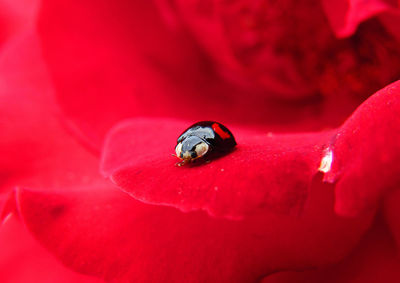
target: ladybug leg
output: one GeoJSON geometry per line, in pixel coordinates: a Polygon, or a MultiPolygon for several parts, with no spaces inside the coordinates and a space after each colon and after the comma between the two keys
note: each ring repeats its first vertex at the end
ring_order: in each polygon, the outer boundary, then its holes
{"type": "Polygon", "coordinates": [[[175,163],[175,166],[180,167],[184,165],[190,161],[182,160],[179,162],[175,163]]]}

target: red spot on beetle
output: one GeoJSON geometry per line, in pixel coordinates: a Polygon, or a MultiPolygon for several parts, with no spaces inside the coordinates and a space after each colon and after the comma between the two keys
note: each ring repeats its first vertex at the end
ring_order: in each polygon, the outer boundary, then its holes
{"type": "Polygon", "coordinates": [[[230,134],[224,131],[220,128],[219,124],[215,123],[213,124],[212,125],[212,129],[223,139],[227,139],[231,137],[230,134]]]}

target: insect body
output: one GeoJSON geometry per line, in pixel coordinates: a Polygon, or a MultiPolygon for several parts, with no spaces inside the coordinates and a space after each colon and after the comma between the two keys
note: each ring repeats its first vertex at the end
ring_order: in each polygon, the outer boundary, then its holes
{"type": "Polygon", "coordinates": [[[197,159],[208,156],[212,153],[222,154],[230,151],[236,146],[236,142],[231,132],[224,126],[218,122],[210,121],[204,121],[196,123],[187,129],[179,136],[175,150],[178,158],[182,160],[178,165],[180,166],[197,159]]]}

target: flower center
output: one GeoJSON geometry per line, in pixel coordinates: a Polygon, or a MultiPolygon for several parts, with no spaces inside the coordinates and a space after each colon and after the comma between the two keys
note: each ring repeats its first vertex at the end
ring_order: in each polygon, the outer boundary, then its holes
{"type": "Polygon", "coordinates": [[[293,0],[258,0],[254,1],[236,0],[224,0],[206,1],[207,10],[201,5],[204,1],[193,0],[188,6],[192,5],[197,8],[188,20],[190,27],[200,39],[201,43],[205,45],[214,58],[227,58],[224,52],[228,49],[241,68],[233,68],[232,61],[221,59],[220,63],[225,64],[225,68],[238,73],[242,77],[260,87],[269,95],[274,93],[287,98],[299,98],[318,95],[326,97],[336,97],[341,96],[355,98],[361,101],[376,91],[400,76],[400,56],[398,56],[399,43],[385,29],[377,19],[371,19],[361,24],[355,34],[345,39],[336,38],[330,26],[320,1],[308,0],[301,1],[293,0]],[[207,38],[210,27],[221,27],[220,38],[213,34],[213,40],[207,38]],[[218,44],[227,44],[227,49],[217,47],[218,44]]]}

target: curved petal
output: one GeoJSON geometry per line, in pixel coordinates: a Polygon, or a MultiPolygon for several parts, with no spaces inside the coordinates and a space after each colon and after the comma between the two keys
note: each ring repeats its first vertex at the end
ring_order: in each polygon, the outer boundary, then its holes
{"type": "Polygon", "coordinates": [[[370,224],[371,216],[354,219],[345,219],[337,217],[330,208],[333,200],[328,186],[320,186],[315,189],[308,208],[301,218],[296,217],[278,216],[262,212],[240,221],[234,221],[212,218],[201,212],[183,213],[173,208],[143,204],[123,193],[110,187],[97,187],[89,190],[65,191],[56,193],[36,192],[24,189],[18,191],[17,196],[20,214],[27,226],[36,238],[67,265],[78,271],[118,282],[256,282],[260,277],[278,269],[299,268],[321,265],[341,259],[357,243],[360,236],[370,224]]]}
{"type": "Polygon", "coordinates": [[[326,13],[335,24],[347,15],[351,23],[351,32],[346,39],[335,37],[324,14],[324,9],[321,1],[296,1],[290,0],[282,2],[267,0],[255,1],[239,0],[235,1],[159,0],[161,10],[167,11],[162,14],[171,14],[172,10],[191,31],[203,47],[219,65],[222,74],[233,83],[249,84],[262,89],[261,95],[265,97],[274,96],[283,99],[294,100],[307,97],[321,96],[325,99],[332,99],[331,103],[343,95],[349,101],[355,98],[365,98],[399,77],[398,45],[382,26],[380,21],[371,21],[355,32],[358,22],[384,10],[396,11],[395,3],[383,0],[369,1],[324,1],[326,13]],[[351,4],[347,14],[347,2],[351,4]]]}
{"type": "Polygon", "coordinates": [[[192,167],[177,167],[173,165],[176,159],[169,155],[175,145],[174,140],[187,125],[173,121],[141,120],[130,120],[115,127],[110,133],[103,154],[103,173],[111,178],[115,183],[134,197],[147,203],[170,205],[186,211],[202,209],[213,215],[227,217],[241,217],[254,208],[275,205],[287,212],[302,205],[306,197],[309,182],[314,175],[321,159],[321,171],[325,173],[324,180],[335,184],[336,199],[335,208],[336,212],[342,215],[353,215],[366,209],[375,208],[382,195],[387,191],[398,186],[400,169],[397,162],[400,157],[399,119],[397,114],[400,110],[399,89],[399,81],[378,92],[358,108],[342,127],[331,137],[332,133],[301,135],[256,135],[235,129],[234,133],[237,137],[238,145],[235,151],[210,163],[192,167]]]}
{"type": "Polygon", "coordinates": [[[379,18],[382,22],[387,30],[400,42],[400,9],[395,9],[397,10],[392,10],[387,13],[382,14],[379,18]]]}
{"type": "Polygon", "coordinates": [[[0,0],[0,49],[3,43],[8,39],[14,36],[27,30],[31,30],[34,26],[36,22],[39,6],[40,0],[0,0]]]}
{"type": "Polygon", "coordinates": [[[398,189],[400,182],[400,166],[398,161],[400,157],[400,119],[398,114],[400,110],[400,80],[375,93],[371,98],[364,102],[344,124],[332,139],[330,147],[333,161],[331,167],[324,176],[324,180],[331,182],[336,182],[335,189],[336,196],[335,211],[342,215],[353,215],[375,207],[384,194],[392,189],[398,189]]]}
{"type": "Polygon", "coordinates": [[[400,245],[400,210],[398,205],[400,198],[400,190],[397,190],[390,193],[389,193],[385,196],[384,207],[383,212],[384,210],[385,219],[388,225],[391,230],[393,236],[396,243],[397,251],[399,251],[400,245]]]}
{"type": "Polygon", "coordinates": [[[344,260],[337,264],[327,266],[299,272],[279,272],[265,278],[261,283],[318,283],[322,282],[331,283],[343,282],[362,283],[373,283],[381,281],[383,282],[394,283],[398,282],[400,278],[400,271],[398,257],[393,239],[391,234],[384,222],[385,222],[381,214],[376,219],[374,224],[368,232],[363,237],[355,249],[344,260]]]}
{"type": "Polygon", "coordinates": [[[133,119],[119,124],[111,130],[105,144],[102,162],[102,171],[124,190],[137,199],[148,203],[174,206],[184,211],[205,210],[214,216],[240,218],[260,207],[264,207],[283,212],[298,212],[304,204],[312,178],[316,173],[321,159],[325,141],[329,139],[330,133],[310,135],[303,134],[293,135],[254,134],[238,129],[233,129],[238,145],[234,151],[209,163],[196,166],[174,166],[179,160],[171,155],[176,144],[176,138],[189,124],[172,120],[133,119]]]}
{"type": "Polygon", "coordinates": [[[323,0],[324,10],[337,37],[342,38],[350,36],[354,34],[359,24],[383,12],[396,8],[392,1],[388,0],[375,0],[371,1],[355,0],[323,0]]]}
{"type": "Polygon", "coordinates": [[[160,19],[152,1],[76,1],[43,1],[39,29],[43,44],[44,54],[55,82],[58,100],[70,123],[71,129],[98,151],[103,141],[103,136],[110,127],[120,119],[143,113],[161,115],[168,113],[191,113],[184,106],[194,102],[184,100],[187,96],[184,91],[177,93],[175,85],[186,85],[190,83],[198,87],[204,84],[200,74],[212,73],[212,68],[190,39],[183,34],[177,34],[169,31],[160,19]],[[75,15],[72,22],[70,15],[75,15]]]}
{"type": "Polygon", "coordinates": [[[6,45],[0,57],[0,154],[0,193],[7,193],[16,186],[45,187],[50,188],[91,183],[92,179],[88,177],[97,172],[97,159],[78,144],[60,125],[57,114],[57,108],[52,98],[52,85],[40,54],[41,50],[34,32],[29,32],[15,38],[6,45]],[[74,150],[73,156],[69,153],[74,150]]]}
{"type": "MultiPolygon", "coordinates": [[[[306,80],[298,70],[297,62],[294,62],[283,46],[278,44],[286,40],[281,38],[282,34],[287,39],[296,38],[297,46],[297,51],[301,53],[300,43],[295,34],[303,24],[306,25],[318,16],[311,18],[307,15],[308,21],[301,20],[301,16],[297,16],[308,9],[307,13],[318,15],[314,10],[315,4],[309,5],[303,3],[298,6],[293,3],[275,4],[271,1],[199,1],[195,0],[189,1],[176,0],[169,2],[176,3],[173,7],[178,15],[203,47],[220,66],[221,72],[227,78],[237,84],[253,85],[264,90],[263,95],[267,97],[272,96],[294,100],[315,95],[315,85],[311,82],[306,80]],[[290,18],[291,22],[281,16],[284,9],[291,10],[290,18]],[[292,22],[296,22],[296,29],[291,26],[292,22]]],[[[315,20],[320,28],[325,23],[315,20]]],[[[319,41],[325,41],[322,36],[319,41]]]]}
{"type": "MultiPolygon", "coordinates": [[[[161,20],[156,9],[149,1],[73,1],[58,1],[44,0],[42,7],[39,28],[45,58],[55,83],[57,99],[72,131],[93,148],[100,151],[107,131],[116,123],[125,118],[142,116],[173,117],[190,120],[212,119],[247,125],[269,127],[273,130],[286,131],[303,131],[338,126],[359,102],[333,96],[328,105],[317,96],[298,103],[281,102],[270,98],[270,90],[263,90],[239,83],[231,83],[221,78],[215,64],[194,42],[191,35],[183,29],[171,32],[161,20]],[[74,14],[74,21],[69,17],[74,14]]],[[[342,90],[347,81],[341,77],[334,79],[339,74],[349,74],[347,65],[353,69],[349,78],[356,81],[355,86],[360,92],[358,80],[359,69],[351,47],[348,61],[334,58],[326,69],[330,71],[323,74],[328,78],[319,83],[335,95],[342,90]],[[343,62],[344,68],[336,68],[336,61],[343,62]]],[[[310,56],[314,63],[310,65],[308,60],[304,60],[309,69],[318,70],[322,60],[307,52],[312,44],[304,43],[304,56],[310,56]]],[[[376,89],[375,83],[365,84],[369,80],[362,76],[363,85],[368,89],[362,92],[364,96],[371,93],[370,88],[376,89]]],[[[288,81],[284,75],[280,86],[289,86],[288,81]]],[[[286,65],[278,63],[264,64],[268,67],[286,65]]],[[[301,17],[308,17],[309,13],[306,8],[301,17]]],[[[385,64],[385,70],[397,70],[385,64]]],[[[299,35],[292,37],[296,46],[299,35]]],[[[291,71],[289,75],[296,77],[297,72],[291,71]]],[[[332,53],[332,50],[324,50],[323,54],[332,53]]],[[[290,85],[290,89],[299,90],[296,86],[290,85]]],[[[386,84],[387,77],[386,72],[383,80],[386,84]]],[[[312,78],[313,84],[320,80],[312,78]]],[[[269,57],[271,62],[278,59],[269,57]]],[[[370,77],[370,68],[366,68],[370,77]]],[[[285,33],[279,35],[287,38],[285,33]]],[[[374,78],[379,76],[372,72],[374,78]]],[[[389,58],[393,61],[394,55],[389,58]]]]}
{"type": "Polygon", "coordinates": [[[14,218],[7,221],[4,225],[0,225],[0,246],[1,250],[0,257],[0,266],[1,282],[6,283],[17,283],[36,282],[51,283],[55,282],[66,283],[102,283],[100,279],[79,274],[65,267],[38,243],[19,221],[14,218]]]}

